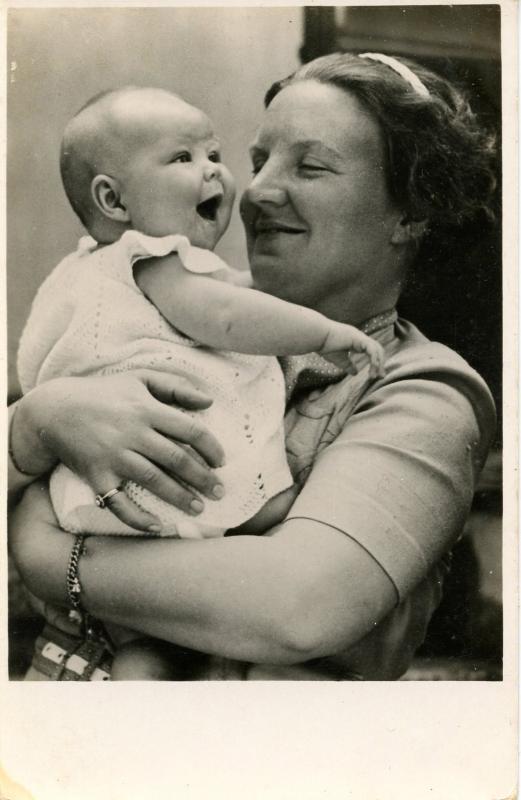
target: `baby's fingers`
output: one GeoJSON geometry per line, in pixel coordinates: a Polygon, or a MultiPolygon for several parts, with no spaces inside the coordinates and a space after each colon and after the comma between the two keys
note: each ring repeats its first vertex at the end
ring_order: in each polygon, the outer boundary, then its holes
{"type": "Polygon", "coordinates": [[[357,353],[365,352],[369,358],[371,363],[370,368],[370,377],[385,377],[385,370],[384,366],[385,356],[382,346],[376,341],[367,335],[357,331],[357,335],[353,336],[353,340],[351,349],[357,353]]]}
{"type": "Polygon", "coordinates": [[[371,345],[366,349],[371,362],[370,369],[370,376],[374,378],[385,376],[385,369],[384,365],[385,357],[384,351],[381,345],[373,340],[371,340],[371,345]]]}

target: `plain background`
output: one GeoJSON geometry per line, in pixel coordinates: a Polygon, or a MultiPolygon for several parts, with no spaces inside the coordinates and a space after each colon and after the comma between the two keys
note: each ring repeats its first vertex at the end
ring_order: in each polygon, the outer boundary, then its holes
{"type": "MultiPolygon", "coordinates": [[[[17,393],[15,359],[18,340],[37,288],[58,261],[74,249],[84,230],[69,206],[61,185],[58,161],[61,136],[67,121],[91,96],[104,89],[130,84],[157,86],[177,92],[210,115],[223,146],[223,159],[234,174],[239,192],[247,186],[251,173],[247,150],[261,116],[263,95],[272,82],[292,72],[298,65],[298,49],[302,40],[302,11],[297,8],[170,8],[10,9],[7,15],[8,57],[7,193],[9,198],[7,222],[7,299],[9,342],[9,393],[17,393]]],[[[246,264],[244,237],[236,206],[231,224],[216,251],[237,268],[246,264]]]]}

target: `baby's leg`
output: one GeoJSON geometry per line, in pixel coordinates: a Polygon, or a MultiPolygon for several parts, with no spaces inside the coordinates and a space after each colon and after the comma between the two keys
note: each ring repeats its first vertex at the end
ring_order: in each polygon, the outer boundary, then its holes
{"type": "Polygon", "coordinates": [[[180,669],[184,666],[177,664],[178,649],[175,645],[151,638],[141,638],[128,641],[118,647],[113,662],[111,676],[112,681],[163,681],[184,679],[184,670],[180,669]]]}
{"type": "Polygon", "coordinates": [[[232,529],[233,534],[249,534],[247,535],[261,534],[283,521],[287,515],[292,505],[300,490],[301,489],[295,484],[273,497],[249,520],[237,527],[232,529]]]}

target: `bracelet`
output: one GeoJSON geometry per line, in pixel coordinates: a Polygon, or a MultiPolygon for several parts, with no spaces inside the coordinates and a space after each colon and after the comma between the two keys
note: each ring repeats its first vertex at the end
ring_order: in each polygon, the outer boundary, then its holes
{"type": "Polygon", "coordinates": [[[84,610],[81,601],[82,586],[81,585],[78,572],[80,557],[86,553],[85,541],[87,534],[77,534],[70,555],[67,569],[66,580],[67,597],[72,608],[69,613],[69,620],[78,624],[87,640],[102,641],[107,641],[107,636],[103,624],[94,619],[88,612],[84,610]]]}
{"type": "Polygon", "coordinates": [[[73,611],[72,617],[75,612],[81,619],[83,616],[82,612],[81,595],[82,589],[78,573],[79,561],[85,550],[84,546],[85,534],[78,534],[75,539],[69,559],[67,570],[66,581],[67,595],[73,611]]]}
{"type": "Polygon", "coordinates": [[[21,467],[18,462],[14,454],[12,443],[12,433],[15,416],[19,407],[17,402],[15,403],[10,421],[9,420],[8,437],[8,452],[10,460],[16,471],[25,476],[33,478],[40,477],[39,473],[31,473],[21,467]]]}

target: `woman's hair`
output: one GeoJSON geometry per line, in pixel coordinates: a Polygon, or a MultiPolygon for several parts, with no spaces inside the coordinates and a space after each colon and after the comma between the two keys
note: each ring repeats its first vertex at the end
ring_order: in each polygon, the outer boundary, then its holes
{"type": "Polygon", "coordinates": [[[426,68],[407,59],[398,59],[415,74],[429,92],[424,94],[417,91],[411,83],[387,64],[357,55],[338,53],[321,57],[301,67],[289,77],[273,84],[265,96],[266,108],[283,88],[298,81],[313,80],[335,86],[354,95],[376,117],[383,131],[387,149],[388,186],[393,198],[411,220],[428,220],[428,239],[439,239],[443,231],[462,225],[480,215],[493,219],[491,201],[496,183],[493,168],[495,137],[482,128],[463,94],[446,80],[426,68]]]}

